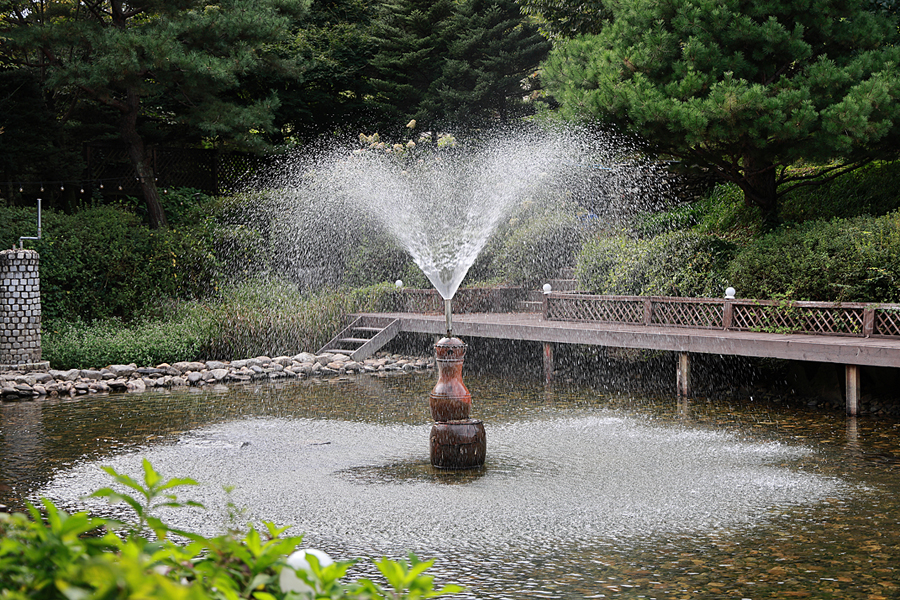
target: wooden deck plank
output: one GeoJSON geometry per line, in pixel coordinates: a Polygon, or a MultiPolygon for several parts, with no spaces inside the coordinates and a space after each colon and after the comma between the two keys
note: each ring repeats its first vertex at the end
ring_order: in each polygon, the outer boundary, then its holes
{"type": "MultiPolygon", "coordinates": [[[[480,337],[541,342],[580,344],[680,352],[774,358],[843,364],[900,368],[900,339],[764,333],[738,331],[611,324],[587,322],[545,321],[540,313],[470,313],[453,315],[453,334],[463,337],[480,337]]],[[[373,315],[400,319],[400,331],[438,335],[445,333],[445,316],[437,314],[378,313],[373,315]]]]}

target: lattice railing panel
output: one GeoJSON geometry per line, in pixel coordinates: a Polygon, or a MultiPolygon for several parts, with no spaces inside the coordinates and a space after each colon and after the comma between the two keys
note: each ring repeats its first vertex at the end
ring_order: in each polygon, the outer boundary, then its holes
{"type": "Polygon", "coordinates": [[[731,329],[739,329],[778,333],[797,333],[851,335],[863,335],[864,311],[863,307],[829,306],[815,306],[768,304],[751,304],[735,303],[731,329]]]}
{"type": "Polygon", "coordinates": [[[554,293],[547,297],[547,309],[545,317],[549,320],[587,321],[673,327],[719,328],[778,333],[800,333],[822,335],[864,336],[868,335],[900,337],[900,304],[880,305],[857,303],[835,303],[802,301],[787,303],[774,301],[738,300],[621,296],[596,296],[584,294],[554,293]]]}
{"type": "Polygon", "coordinates": [[[716,302],[664,301],[655,299],[653,303],[652,324],[656,325],[671,326],[709,328],[723,328],[723,304],[716,302]]]}
{"type": "Polygon", "coordinates": [[[875,309],[873,334],[877,335],[892,336],[900,336],[900,309],[896,308],[892,309],[879,308],[875,309]]]}
{"type": "Polygon", "coordinates": [[[609,298],[597,297],[589,298],[573,296],[562,299],[558,298],[548,298],[547,320],[593,321],[613,323],[642,324],[644,319],[644,303],[642,299],[624,298],[609,298]]]}
{"type": "MultiPolygon", "coordinates": [[[[452,300],[451,307],[454,314],[482,312],[509,312],[515,307],[517,301],[525,295],[525,289],[516,287],[485,287],[483,288],[462,288],[457,291],[452,300]]],[[[435,289],[424,289],[406,288],[400,291],[398,310],[404,312],[443,313],[445,309],[443,299],[435,289]]]]}

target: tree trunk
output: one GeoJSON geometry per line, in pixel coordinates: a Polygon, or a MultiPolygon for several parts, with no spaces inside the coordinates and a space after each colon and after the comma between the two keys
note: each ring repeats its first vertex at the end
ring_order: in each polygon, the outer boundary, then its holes
{"type": "Polygon", "coordinates": [[[776,179],[776,166],[770,161],[749,154],[744,156],[743,163],[743,181],[738,183],[744,193],[745,203],[759,207],[762,213],[763,225],[766,230],[773,229],[778,223],[778,195],[776,179]]]}
{"type": "Polygon", "coordinates": [[[129,88],[127,92],[127,98],[121,115],[120,130],[123,140],[126,144],[129,157],[140,181],[141,188],[148,211],[149,226],[154,229],[167,227],[167,221],[163,210],[159,202],[159,196],[153,166],[147,157],[143,141],[137,130],[136,125],[140,107],[140,97],[135,89],[129,88]]]}

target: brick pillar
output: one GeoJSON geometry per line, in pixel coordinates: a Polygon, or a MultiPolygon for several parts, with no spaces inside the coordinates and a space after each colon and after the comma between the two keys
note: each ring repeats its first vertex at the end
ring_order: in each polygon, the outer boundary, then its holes
{"type": "Polygon", "coordinates": [[[0,369],[25,370],[50,368],[48,364],[41,362],[41,315],[39,269],[39,255],[36,251],[22,249],[0,250],[0,369]]]}

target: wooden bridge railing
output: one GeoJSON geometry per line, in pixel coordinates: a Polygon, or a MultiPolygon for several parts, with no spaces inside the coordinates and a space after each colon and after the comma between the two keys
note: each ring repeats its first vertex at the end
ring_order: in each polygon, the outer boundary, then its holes
{"type": "Polygon", "coordinates": [[[604,296],[561,292],[546,294],[544,305],[544,318],[548,320],[597,322],[666,327],[683,327],[779,333],[796,333],[866,337],[900,337],[900,304],[811,302],[801,301],[624,296],[604,296]]]}
{"type": "MultiPolygon", "coordinates": [[[[526,296],[526,289],[519,287],[498,287],[459,288],[453,299],[453,312],[457,314],[483,312],[511,312],[516,310],[516,304],[526,296]]],[[[444,301],[435,289],[425,289],[405,288],[400,291],[394,309],[401,312],[444,313],[444,301]]]]}

